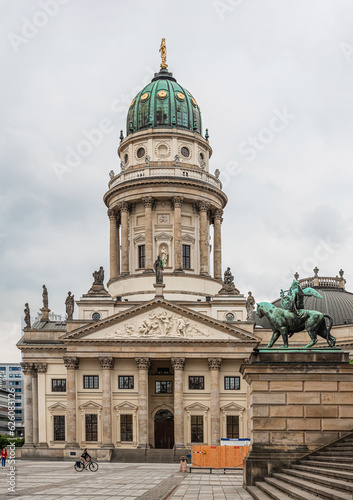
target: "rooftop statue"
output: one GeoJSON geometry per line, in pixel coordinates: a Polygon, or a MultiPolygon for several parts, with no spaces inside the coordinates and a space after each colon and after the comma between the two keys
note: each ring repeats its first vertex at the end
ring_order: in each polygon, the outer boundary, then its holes
{"type": "Polygon", "coordinates": [[[314,288],[308,287],[303,290],[299,282],[294,280],[287,294],[281,289],[281,302],[282,308],[279,308],[270,303],[264,302],[257,304],[257,313],[260,318],[264,316],[269,320],[273,333],[271,340],[266,347],[271,349],[280,336],[282,336],[283,342],[283,348],[288,348],[288,339],[295,333],[303,331],[305,329],[309,335],[311,340],[304,348],[310,348],[316,344],[319,336],[325,339],[330,347],[335,347],[336,338],[332,336],[330,332],[333,324],[333,320],[330,315],[313,310],[308,310],[304,309],[304,296],[313,296],[321,299],[323,298],[314,288]],[[330,322],[327,328],[325,317],[330,322]]]}
{"type": "Polygon", "coordinates": [[[161,61],[162,59],[161,65],[161,69],[167,69],[168,67],[167,63],[166,62],[166,45],[165,38],[162,38],[161,45],[159,51],[161,54],[161,61]]]}
{"type": "Polygon", "coordinates": [[[48,292],[46,286],[47,285],[43,285],[42,300],[43,298],[43,308],[48,309],[48,292]]]}
{"type": "Polygon", "coordinates": [[[158,254],[156,261],[154,263],[154,268],[156,275],[156,284],[163,284],[163,273],[164,265],[162,260],[158,254]]]}
{"type": "Polygon", "coordinates": [[[26,324],[26,328],[28,328],[30,329],[31,327],[30,310],[29,305],[27,302],[25,305],[24,314],[25,312],[24,320],[26,324]]]}
{"type": "Polygon", "coordinates": [[[65,301],[66,309],[67,319],[71,320],[73,319],[74,305],[75,304],[74,299],[74,295],[71,295],[71,290],[70,292],[69,290],[68,295],[65,301]]]}
{"type": "Polygon", "coordinates": [[[92,275],[93,275],[94,281],[93,285],[103,285],[104,283],[104,270],[102,266],[100,266],[99,270],[94,272],[92,275]]]}
{"type": "Polygon", "coordinates": [[[227,267],[226,271],[224,273],[223,285],[221,290],[220,290],[219,294],[224,295],[230,295],[239,294],[239,290],[235,287],[234,281],[234,277],[231,272],[230,267],[227,267]]]}

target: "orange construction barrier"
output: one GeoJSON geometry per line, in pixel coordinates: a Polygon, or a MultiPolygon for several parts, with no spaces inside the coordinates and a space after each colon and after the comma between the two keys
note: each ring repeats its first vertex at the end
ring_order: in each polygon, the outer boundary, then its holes
{"type": "Polygon", "coordinates": [[[244,459],[249,451],[249,446],[221,446],[199,445],[192,445],[192,465],[194,466],[218,468],[229,467],[237,467],[242,468],[244,459]]]}

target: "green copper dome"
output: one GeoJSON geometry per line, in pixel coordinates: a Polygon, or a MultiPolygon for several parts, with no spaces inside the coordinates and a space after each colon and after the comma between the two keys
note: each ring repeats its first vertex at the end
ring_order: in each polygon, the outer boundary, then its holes
{"type": "Polygon", "coordinates": [[[180,85],[166,69],[162,69],[155,76],[150,83],[142,89],[131,103],[127,118],[127,135],[142,130],[150,128],[179,128],[184,129],[202,134],[201,113],[196,101],[190,93],[180,85]]]}

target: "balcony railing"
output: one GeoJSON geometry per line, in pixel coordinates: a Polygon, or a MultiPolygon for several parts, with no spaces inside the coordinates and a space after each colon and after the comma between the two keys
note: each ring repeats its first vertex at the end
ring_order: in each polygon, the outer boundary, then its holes
{"type": "Polygon", "coordinates": [[[110,189],[124,182],[134,179],[142,178],[163,177],[185,178],[197,180],[210,184],[219,189],[222,189],[222,182],[214,176],[204,171],[193,169],[185,168],[178,166],[171,166],[169,167],[144,167],[142,168],[124,171],[117,175],[110,181],[109,186],[110,189]]]}
{"type": "Polygon", "coordinates": [[[310,287],[331,288],[345,288],[345,280],[339,277],[312,277],[310,278],[300,279],[299,282],[302,288],[310,287]]]}

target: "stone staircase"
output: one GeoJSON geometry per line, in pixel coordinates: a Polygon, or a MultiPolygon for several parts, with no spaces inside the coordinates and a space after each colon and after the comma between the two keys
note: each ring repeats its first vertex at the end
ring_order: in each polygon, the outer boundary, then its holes
{"type": "Polygon", "coordinates": [[[352,433],[306,456],[279,472],[273,473],[271,477],[265,477],[263,481],[256,482],[254,486],[248,486],[247,490],[255,500],[320,500],[324,499],[339,500],[353,500],[353,433],[352,433]]]}

